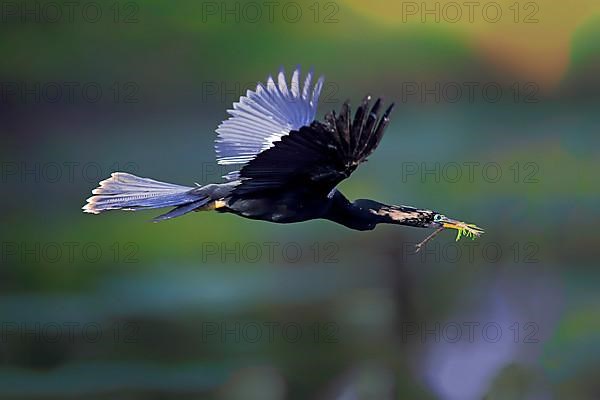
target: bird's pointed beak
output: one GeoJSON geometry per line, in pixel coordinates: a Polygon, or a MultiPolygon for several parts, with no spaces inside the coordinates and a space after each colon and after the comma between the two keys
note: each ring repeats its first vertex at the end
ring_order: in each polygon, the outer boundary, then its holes
{"type": "Polygon", "coordinates": [[[483,229],[473,224],[470,224],[460,221],[445,217],[440,221],[440,222],[443,227],[447,229],[457,229],[457,235],[456,242],[463,236],[469,237],[472,239],[479,236],[484,233],[483,229]]]}
{"type": "Polygon", "coordinates": [[[464,222],[452,219],[442,216],[441,220],[437,220],[435,225],[439,228],[418,244],[416,246],[416,252],[418,253],[425,244],[438,234],[445,229],[456,229],[457,233],[456,242],[463,236],[468,237],[474,239],[484,233],[483,229],[473,224],[469,224],[464,222]]]}

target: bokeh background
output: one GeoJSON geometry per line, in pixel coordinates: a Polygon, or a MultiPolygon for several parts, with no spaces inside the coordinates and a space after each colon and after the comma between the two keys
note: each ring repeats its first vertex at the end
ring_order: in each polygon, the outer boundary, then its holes
{"type": "Polygon", "coordinates": [[[551,1],[415,2],[345,0],[294,2],[120,1],[1,1],[0,125],[1,144],[0,399],[176,399],[599,399],[600,307],[598,258],[600,90],[600,9],[596,0],[551,1]],[[326,77],[318,118],[348,98],[355,104],[368,92],[397,103],[392,122],[379,150],[340,189],[349,197],[430,208],[487,228],[481,240],[455,242],[452,233],[440,234],[423,253],[414,256],[411,246],[430,232],[383,225],[372,232],[355,232],[325,221],[277,225],[210,213],[195,214],[157,225],[147,222],[158,212],[83,214],[80,208],[98,182],[116,169],[179,184],[215,182],[225,171],[214,163],[214,130],[238,96],[283,66],[288,73],[298,64],[326,77]]]}

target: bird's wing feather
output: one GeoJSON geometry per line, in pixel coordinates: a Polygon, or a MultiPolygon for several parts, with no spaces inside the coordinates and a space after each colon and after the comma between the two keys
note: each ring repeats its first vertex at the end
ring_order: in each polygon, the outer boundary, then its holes
{"type": "Polygon", "coordinates": [[[233,195],[244,195],[265,190],[282,190],[290,185],[296,186],[301,185],[308,188],[326,193],[351,174],[377,147],[389,122],[389,117],[393,104],[379,117],[381,102],[379,98],[369,111],[370,97],[365,97],[352,119],[350,108],[347,102],[343,104],[339,117],[333,112],[326,115],[324,123],[314,121],[310,126],[305,126],[286,135],[272,147],[260,153],[239,171],[241,182],[234,191],[233,195]]]}
{"type": "Polygon", "coordinates": [[[255,158],[257,154],[269,148],[283,136],[314,121],[317,108],[318,99],[323,85],[323,76],[312,86],[313,71],[307,74],[302,89],[300,83],[300,68],[298,67],[292,75],[289,87],[282,68],[277,76],[277,83],[270,75],[265,86],[259,82],[255,91],[248,90],[246,96],[242,96],[239,101],[233,104],[233,109],[228,111],[230,117],[221,123],[216,131],[218,135],[215,146],[218,163],[223,165],[244,164],[255,158]]]}

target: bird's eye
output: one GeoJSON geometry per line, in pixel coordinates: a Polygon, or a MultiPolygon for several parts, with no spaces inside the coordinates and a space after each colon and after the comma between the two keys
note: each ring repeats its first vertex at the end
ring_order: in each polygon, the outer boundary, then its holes
{"type": "Polygon", "coordinates": [[[435,214],[434,219],[435,222],[437,222],[441,221],[444,217],[444,215],[440,214],[435,214]]]}

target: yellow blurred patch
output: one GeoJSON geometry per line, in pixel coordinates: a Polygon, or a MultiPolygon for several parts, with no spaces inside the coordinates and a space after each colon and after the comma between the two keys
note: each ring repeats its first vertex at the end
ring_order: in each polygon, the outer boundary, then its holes
{"type": "Polygon", "coordinates": [[[596,0],[575,0],[567,2],[552,0],[524,1],[507,0],[485,1],[451,1],[447,0],[395,1],[376,0],[367,2],[362,0],[340,0],[341,7],[346,6],[358,13],[374,19],[378,25],[385,24],[389,27],[408,27],[426,30],[435,27],[463,31],[471,38],[473,46],[482,57],[522,80],[535,81],[544,90],[551,90],[557,85],[567,69],[569,60],[571,39],[575,30],[589,18],[600,12],[600,2],[596,0]]]}

